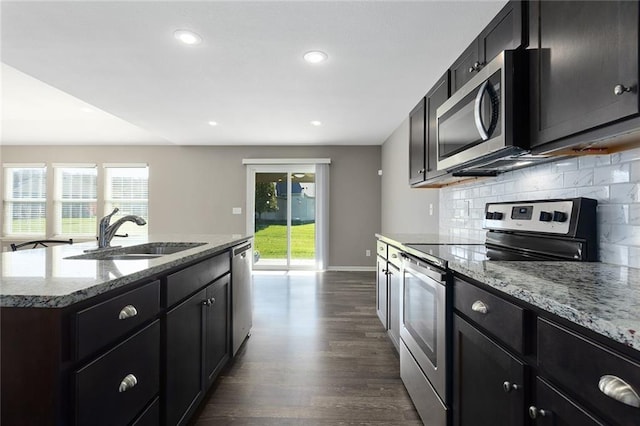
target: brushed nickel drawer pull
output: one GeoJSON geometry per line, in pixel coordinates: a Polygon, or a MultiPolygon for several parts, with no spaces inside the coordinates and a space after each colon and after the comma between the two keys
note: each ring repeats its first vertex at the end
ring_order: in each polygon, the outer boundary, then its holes
{"type": "Polygon", "coordinates": [[[605,375],[600,378],[598,386],[600,391],[607,396],[622,403],[636,408],[640,408],[640,398],[634,388],[623,380],[618,377],[611,375],[605,375]]]}
{"type": "Polygon", "coordinates": [[[552,415],[551,414],[551,412],[547,410],[540,409],[534,406],[530,406],[528,410],[529,417],[532,419],[536,419],[540,417],[544,417],[552,415]]]}
{"type": "Polygon", "coordinates": [[[119,392],[121,393],[126,391],[136,386],[138,382],[136,377],[132,374],[128,374],[121,382],[119,388],[119,392]]]}
{"type": "Polygon", "coordinates": [[[477,312],[483,314],[487,314],[489,310],[487,305],[483,302],[479,300],[473,303],[471,309],[475,312],[477,312]]]}
{"type": "Polygon", "coordinates": [[[123,308],[122,309],[119,314],[119,319],[122,320],[130,318],[135,317],[138,313],[137,309],[132,305],[128,305],[123,308]]]}
{"type": "Polygon", "coordinates": [[[514,383],[508,382],[510,381],[506,381],[504,382],[503,383],[503,389],[505,393],[510,393],[513,389],[514,391],[520,389],[520,386],[514,383]]]}
{"type": "Polygon", "coordinates": [[[209,298],[203,301],[202,304],[206,306],[210,306],[214,304],[215,304],[216,300],[213,296],[212,298],[209,298]]]}

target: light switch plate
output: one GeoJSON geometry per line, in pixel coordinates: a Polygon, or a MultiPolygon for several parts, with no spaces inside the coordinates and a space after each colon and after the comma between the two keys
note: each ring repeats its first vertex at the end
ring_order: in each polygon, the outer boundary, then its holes
{"type": "Polygon", "coordinates": [[[242,213],[242,208],[240,207],[233,207],[232,210],[232,214],[237,215],[243,214],[242,213]]]}

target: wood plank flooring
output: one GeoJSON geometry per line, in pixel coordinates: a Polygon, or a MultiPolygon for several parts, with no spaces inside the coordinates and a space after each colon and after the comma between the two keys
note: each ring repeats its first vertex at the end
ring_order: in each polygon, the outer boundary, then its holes
{"type": "Polygon", "coordinates": [[[254,311],[252,335],[240,350],[234,362],[220,377],[192,424],[200,426],[214,425],[421,425],[418,415],[399,377],[399,358],[375,312],[375,273],[369,272],[279,273],[254,274],[254,311]]]}

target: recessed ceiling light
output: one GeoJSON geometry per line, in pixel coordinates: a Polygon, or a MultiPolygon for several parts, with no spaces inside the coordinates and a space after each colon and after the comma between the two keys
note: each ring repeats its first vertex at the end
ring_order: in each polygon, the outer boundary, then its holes
{"type": "Polygon", "coordinates": [[[309,63],[314,64],[320,63],[325,61],[328,59],[328,55],[324,52],[320,51],[310,51],[306,53],[303,55],[305,61],[309,63]]]}
{"type": "Polygon", "coordinates": [[[196,45],[202,43],[202,37],[196,33],[189,30],[176,30],[174,33],[174,37],[178,40],[185,44],[190,45],[196,45]]]}
{"type": "Polygon", "coordinates": [[[311,121],[310,124],[317,127],[322,125],[322,122],[321,121],[313,120],[315,121],[311,121]]]}
{"type": "Polygon", "coordinates": [[[218,122],[214,121],[210,121],[207,123],[211,126],[218,126],[218,122]]]}

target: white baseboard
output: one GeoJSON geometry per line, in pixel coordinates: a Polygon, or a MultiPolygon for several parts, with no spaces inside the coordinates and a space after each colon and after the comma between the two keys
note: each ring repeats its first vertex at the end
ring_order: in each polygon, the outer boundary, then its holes
{"type": "Polygon", "coordinates": [[[375,272],[377,268],[375,267],[377,266],[328,266],[327,271],[367,271],[375,272]]]}

